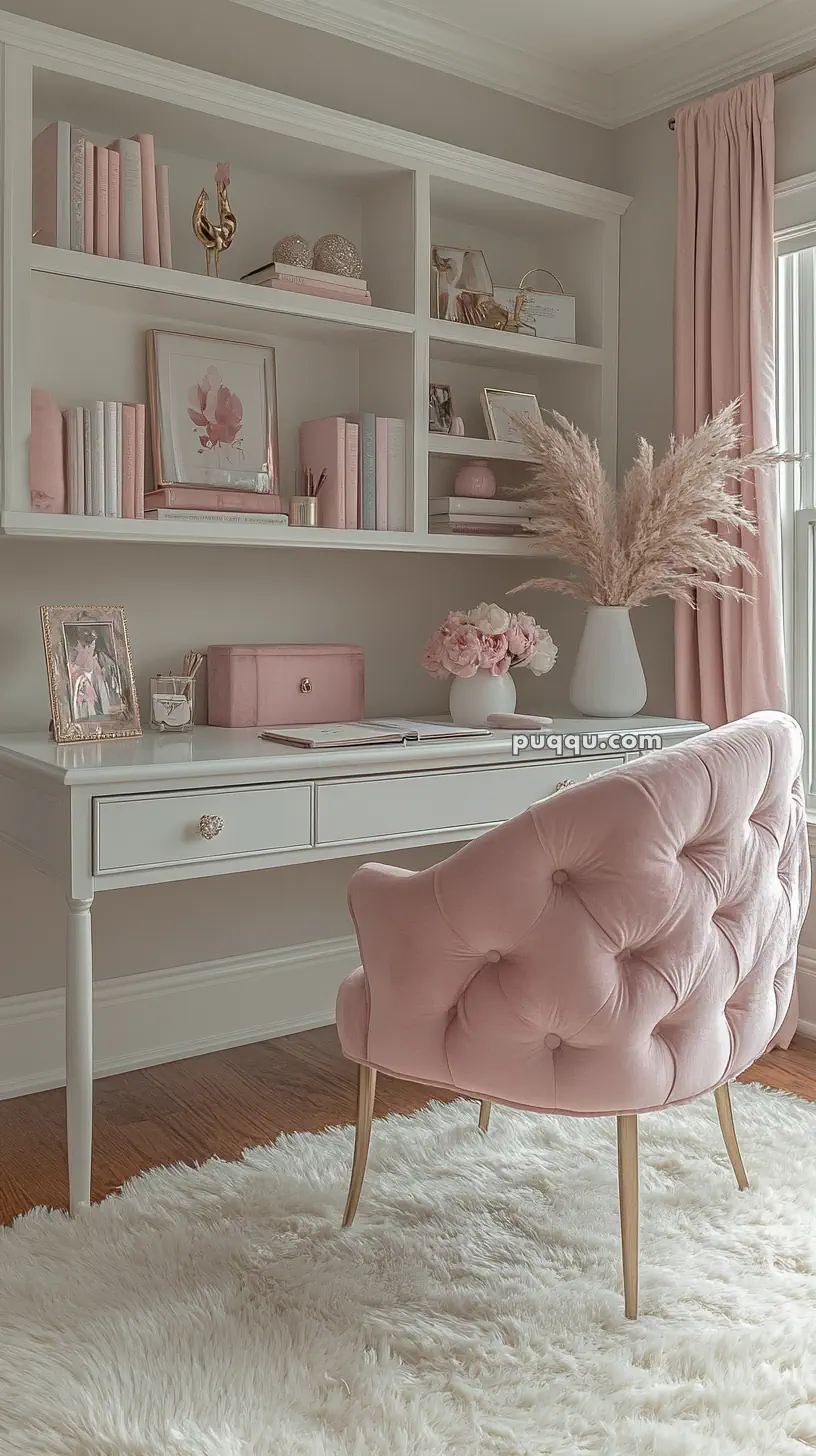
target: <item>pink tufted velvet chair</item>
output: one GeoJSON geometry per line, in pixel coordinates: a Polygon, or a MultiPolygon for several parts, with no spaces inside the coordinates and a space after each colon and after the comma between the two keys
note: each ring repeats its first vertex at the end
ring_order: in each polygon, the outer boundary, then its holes
{"type": "Polygon", "coordinates": [[[626,1316],[637,1318],[638,1222],[637,1113],[679,1104],[714,1089],[723,1137],[740,1187],[748,1186],[732,1121],[728,1082],[753,1063],[776,1035],[791,1001],[797,941],[808,901],[809,861],[801,781],[802,735],[793,719],[778,713],[762,713],[635,761],[559,793],[465,846],[441,864],[419,873],[369,863],[354,873],[348,893],[363,962],[338,991],[337,1022],[343,1050],[359,1067],[357,1131],[345,1226],[354,1218],[365,1171],[378,1070],[480,1098],[480,1127],[487,1132],[491,1102],[566,1115],[616,1115],[626,1316]]]}

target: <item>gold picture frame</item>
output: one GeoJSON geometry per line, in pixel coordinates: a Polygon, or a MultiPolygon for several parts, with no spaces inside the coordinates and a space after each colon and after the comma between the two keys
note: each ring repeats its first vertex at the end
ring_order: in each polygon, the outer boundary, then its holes
{"type": "Polygon", "coordinates": [[[543,418],[536,394],[486,387],[481,392],[481,404],[489,439],[514,444],[526,444],[524,438],[515,420],[520,416],[539,426],[543,425],[543,418]]]}
{"type": "Polygon", "coordinates": [[[139,737],[142,732],[129,642],[123,606],[75,606],[47,605],[40,608],[51,708],[53,738],[59,744],[139,737]]]}

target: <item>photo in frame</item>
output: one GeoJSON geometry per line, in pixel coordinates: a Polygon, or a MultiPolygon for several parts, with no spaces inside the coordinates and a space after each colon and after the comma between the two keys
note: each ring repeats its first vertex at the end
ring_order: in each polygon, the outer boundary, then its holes
{"type": "Polygon", "coordinates": [[[140,717],[124,610],[121,606],[42,606],[40,610],[50,696],[53,735],[57,744],[141,736],[140,717]]]}
{"type": "Polygon", "coordinates": [[[155,486],[183,485],[268,492],[278,490],[278,429],[274,348],[193,334],[152,330],[147,333],[147,364],[155,486]]]}
{"type": "Polygon", "coordinates": [[[454,417],[451,386],[432,382],[429,386],[429,417],[428,428],[431,433],[451,434],[454,417]]]}
{"type": "Polygon", "coordinates": [[[537,397],[531,394],[486,387],[481,393],[481,403],[489,439],[515,444],[525,444],[524,438],[516,422],[520,417],[536,425],[543,425],[543,419],[537,397]]]}

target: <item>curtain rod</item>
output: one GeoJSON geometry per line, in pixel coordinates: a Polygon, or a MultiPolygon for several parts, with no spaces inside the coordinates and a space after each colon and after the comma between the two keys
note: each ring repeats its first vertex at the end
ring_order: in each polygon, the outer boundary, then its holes
{"type": "MultiPolygon", "coordinates": [[[[812,58],[779,72],[774,73],[774,81],[778,84],[799,75],[810,71],[816,68],[816,58],[812,58]]],[[[675,117],[673,116],[668,119],[668,128],[674,132],[676,124],[675,117]]]]}

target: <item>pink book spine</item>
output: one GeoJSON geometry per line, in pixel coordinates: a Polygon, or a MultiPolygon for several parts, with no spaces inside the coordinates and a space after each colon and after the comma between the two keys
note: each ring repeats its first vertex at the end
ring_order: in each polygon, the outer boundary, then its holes
{"type": "Polygon", "coordinates": [[[304,422],[300,428],[300,460],[303,470],[311,470],[316,485],[325,470],[325,478],[318,500],[318,517],[320,526],[328,528],[343,529],[345,525],[345,420],[340,417],[329,417],[323,419],[304,422]]]}
{"type": "Polygon", "coordinates": [[[143,242],[144,262],[149,265],[160,266],[160,251],[154,137],[148,134],[138,134],[132,139],[139,143],[141,155],[143,242]]]}
{"type": "Polygon", "coordinates": [[[94,226],[95,242],[95,251],[98,256],[108,257],[108,152],[106,148],[96,147],[96,188],[94,226]]]}
{"type": "Polygon", "coordinates": [[[136,514],[136,409],[134,405],[124,404],[122,408],[122,494],[121,513],[123,518],[134,519],[136,514]]]}
{"type": "Polygon", "coordinates": [[[94,253],[95,184],[95,158],[96,148],[93,143],[86,141],[85,148],[85,179],[84,210],[84,252],[89,253],[94,253]]]}
{"type": "Polygon", "coordinates": [[[208,487],[165,487],[145,495],[145,509],[179,509],[214,510],[229,513],[277,514],[281,512],[281,497],[276,493],[259,493],[237,490],[219,490],[208,487]]]}
{"type": "Polygon", "coordinates": [[[156,184],[160,262],[161,266],[165,268],[172,268],[172,249],[169,184],[169,167],[165,164],[156,165],[156,184]]]}
{"type": "Polygon", "coordinates": [[[372,300],[369,292],[363,293],[337,286],[306,282],[300,282],[296,280],[271,279],[260,285],[265,288],[281,290],[327,298],[335,298],[341,301],[370,305],[372,300]]]}
{"type": "Polygon", "coordinates": [[[384,531],[387,527],[388,473],[388,419],[383,417],[377,417],[375,424],[375,529],[384,531]]]}
{"type": "Polygon", "coordinates": [[[60,242],[59,202],[60,186],[59,123],[53,123],[34,139],[32,151],[32,199],[33,209],[32,232],[34,240],[46,246],[69,246],[71,240],[66,244],[64,238],[60,242]]]}
{"type": "Polygon", "coordinates": [[[118,152],[108,150],[108,256],[119,259],[120,255],[120,157],[118,152]]]}
{"type": "Polygon", "coordinates": [[[135,518],[140,519],[144,517],[145,477],[145,406],[141,402],[134,405],[135,415],[135,501],[134,510],[135,518]]]}
{"type": "Polygon", "coordinates": [[[345,432],[345,525],[348,530],[358,528],[358,466],[359,444],[359,427],[357,423],[347,421],[345,432]]]}

